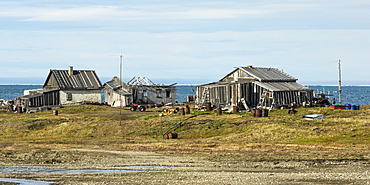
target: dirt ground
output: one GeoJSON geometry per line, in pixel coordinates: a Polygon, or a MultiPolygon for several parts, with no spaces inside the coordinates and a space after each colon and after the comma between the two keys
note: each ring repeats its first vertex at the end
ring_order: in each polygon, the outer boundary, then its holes
{"type": "Polygon", "coordinates": [[[336,160],[330,161],[326,160],[304,161],[236,161],[232,162],[212,161],[190,155],[167,154],[151,152],[137,151],[117,151],[97,149],[54,149],[52,150],[34,150],[27,153],[1,154],[0,165],[1,169],[0,178],[6,178],[23,179],[54,182],[54,184],[370,184],[370,162],[358,160],[336,160]],[[50,169],[84,169],[95,170],[98,172],[91,172],[83,173],[79,171],[55,172],[50,169]],[[26,170],[20,171],[14,170],[18,168],[25,169],[40,169],[32,172],[26,170]]]}

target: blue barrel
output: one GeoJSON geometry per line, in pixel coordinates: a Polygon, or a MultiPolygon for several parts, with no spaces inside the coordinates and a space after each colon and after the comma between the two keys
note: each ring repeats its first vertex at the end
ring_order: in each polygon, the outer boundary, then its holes
{"type": "Polygon", "coordinates": [[[356,110],[360,110],[360,106],[358,106],[360,105],[356,106],[356,110]]]}
{"type": "Polygon", "coordinates": [[[356,105],[352,105],[351,108],[351,110],[356,110],[357,106],[356,105]]]}
{"type": "Polygon", "coordinates": [[[351,109],[351,104],[345,104],[345,109],[347,110],[351,109]]]}

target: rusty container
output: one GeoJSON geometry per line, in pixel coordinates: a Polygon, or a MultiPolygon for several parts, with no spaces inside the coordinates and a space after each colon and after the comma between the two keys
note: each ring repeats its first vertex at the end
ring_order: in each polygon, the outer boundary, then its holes
{"type": "Polygon", "coordinates": [[[239,110],[238,106],[233,106],[233,113],[238,113],[239,111],[239,110]]]}
{"type": "Polygon", "coordinates": [[[53,110],[53,115],[56,116],[58,115],[58,110],[53,110]]]}
{"type": "Polygon", "coordinates": [[[170,134],[166,134],[168,135],[168,139],[177,139],[178,135],[177,133],[168,133],[170,134]]]}
{"type": "Polygon", "coordinates": [[[168,134],[164,134],[163,137],[163,139],[169,139],[169,135],[168,134]]]}
{"type": "Polygon", "coordinates": [[[262,117],[268,117],[269,110],[267,109],[262,109],[262,117]]]}
{"type": "Polygon", "coordinates": [[[211,102],[207,102],[206,105],[206,109],[207,111],[211,111],[212,109],[211,102]]]}
{"type": "Polygon", "coordinates": [[[252,117],[256,117],[256,109],[252,109],[251,111],[252,115],[252,117]]]}
{"type": "Polygon", "coordinates": [[[262,117],[262,109],[257,109],[256,112],[256,116],[254,117],[262,117]]]}
{"type": "Polygon", "coordinates": [[[190,114],[190,109],[189,105],[186,105],[185,110],[185,114],[190,114]]]}
{"type": "Polygon", "coordinates": [[[222,111],[221,108],[217,107],[219,108],[216,108],[216,111],[217,115],[222,115],[222,111]]]}
{"type": "Polygon", "coordinates": [[[184,116],[185,114],[185,109],[184,108],[180,108],[179,112],[180,110],[180,115],[184,116]]]}
{"type": "Polygon", "coordinates": [[[21,106],[17,106],[17,113],[22,113],[22,107],[21,106]]]}

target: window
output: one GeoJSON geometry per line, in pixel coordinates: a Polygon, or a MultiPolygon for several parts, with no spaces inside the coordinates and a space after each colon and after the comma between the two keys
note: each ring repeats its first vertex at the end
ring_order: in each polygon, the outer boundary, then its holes
{"type": "Polygon", "coordinates": [[[67,93],[67,101],[72,101],[72,93],[67,93]]]}
{"type": "Polygon", "coordinates": [[[157,94],[157,98],[161,98],[162,96],[161,97],[162,89],[158,89],[156,90],[157,94]]]}
{"type": "Polygon", "coordinates": [[[143,90],[143,97],[147,97],[147,91],[145,90],[143,90]]]}
{"type": "Polygon", "coordinates": [[[166,90],[166,98],[170,98],[171,96],[171,90],[166,90]]]}

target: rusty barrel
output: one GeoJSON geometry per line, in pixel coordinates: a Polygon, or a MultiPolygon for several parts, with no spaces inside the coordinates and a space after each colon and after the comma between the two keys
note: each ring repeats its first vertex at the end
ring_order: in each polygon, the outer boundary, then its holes
{"type": "Polygon", "coordinates": [[[190,114],[190,109],[189,105],[186,105],[185,110],[185,114],[190,114]]]}
{"type": "Polygon", "coordinates": [[[269,110],[267,109],[262,109],[262,117],[268,117],[269,110]]]}
{"type": "Polygon", "coordinates": [[[252,115],[252,117],[256,117],[256,109],[252,109],[251,111],[252,115]]]}
{"type": "Polygon", "coordinates": [[[219,108],[216,108],[216,111],[217,115],[222,115],[222,111],[221,108],[217,107],[219,108]]]}
{"type": "Polygon", "coordinates": [[[58,110],[53,110],[53,115],[56,116],[58,115],[58,110]]]}
{"type": "Polygon", "coordinates": [[[238,106],[233,106],[233,113],[238,113],[239,111],[239,110],[238,106]]]}
{"type": "Polygon", "coordinates": [[[176,133],[167,133],[169,134],[164,134],[163,137],[165,139],[177,139],[178,138],[178,134],[176,133]]]}
{"type": "Polygon", "coordinates": [[[168,136],[168,134],[164,134],[163,137],[163,139],[169,139],[168,136]]]}
{"type": "Polygon", "coordinates": [[[256,116],[254,117],[262,117],[262,109],[257,109],[256,112],[256,116]]]}
{"type": "Polygon", "coordinates": [[[185,109],[184,108],[180,108],[180,115],[184,116],[185,114],[185,109]]]}
{"type": "Polygon", "coordinates": [[[22,108],[23,107],[19,106],[17,108],[17,113],[22,113],[22,108]]]}
{"type": "Polygon", "coordinates": [[[169,133],[168,135],[169,139],[177,139],[178,135],[177,133],[169,133]]]}
{"type": "Polygon", "coordinates": [[[206,105],[206,109],[207,111],[211,111],[212,110],[211,103],[212,102],[207,102],[206,105]]]}

